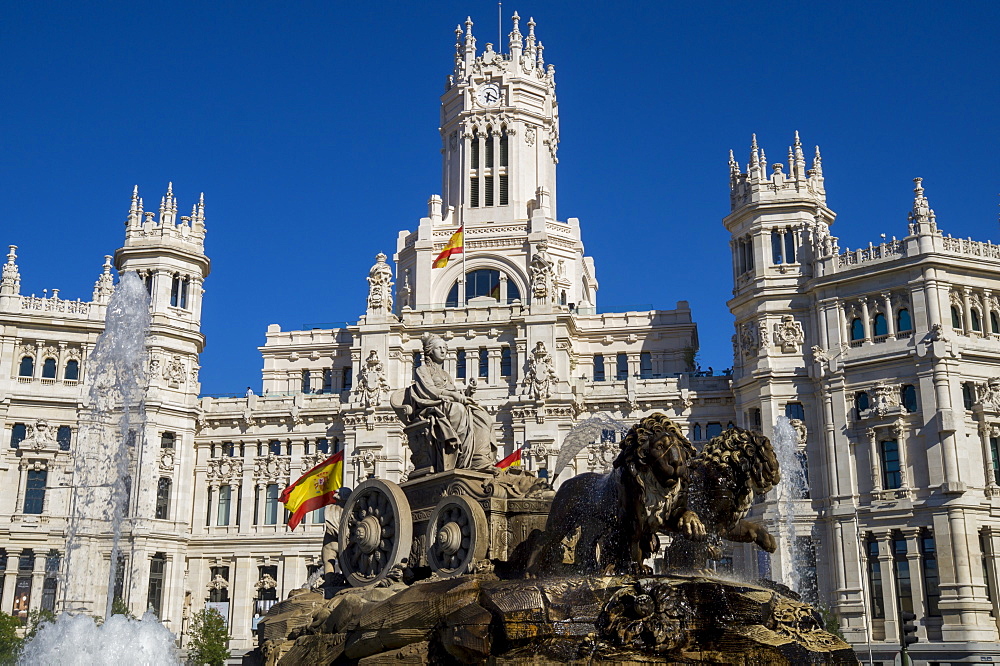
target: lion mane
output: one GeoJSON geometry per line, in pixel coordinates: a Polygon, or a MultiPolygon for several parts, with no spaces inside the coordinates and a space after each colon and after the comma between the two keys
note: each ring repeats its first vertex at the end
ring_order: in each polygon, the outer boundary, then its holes
{"type": "Polygon", "coordinates": [[[675,423],[662,413],[653,413],[632,427],[620,443],[620,451],[609,474],[585,473],[564,482],[554,498],[544,533],[528,565],[529,574],[549,573],[562,562],[560,545],[579,533],[572,559],[575,567],[582,570],[627,573],[641,571],[645,560],[658,548],[657,533],[691,528],[692,520],[701,528],[686,506],[689,473],[687,463],[697,452],[675,423]]]}

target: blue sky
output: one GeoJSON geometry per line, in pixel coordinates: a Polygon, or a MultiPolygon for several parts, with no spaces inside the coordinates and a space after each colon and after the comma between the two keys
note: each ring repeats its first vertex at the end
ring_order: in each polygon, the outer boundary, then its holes
{"type": "MultiPolygon", "coordinates": [[[[131,188],[136,184],[152,210],[171,180],[183,214],[204,190],[212,273],[206,284],[202,381],[205,394],[260,385],[259,345],[270,322],[288,329],[315,322],[355,321],[364,309],[367,271],[377,251],[393,254],[398,229],[414,229],[430,194],[440,191],[438,99],[452,62],[455,25],[471,13],[480,47],[497,38],[497,4],[490,2],[378,3],[286,2],[6,3],[0,33],[3,79],[0,113],[0,245],[17,244],[24,294],[59,288],[63,297],[88,299],[104,257],[121,244],[131,188]]],[[[796,129],[808,148],[821,144],[829,205],[839,214],[832,231],[846,248],[905,234],[913,177],[921,176],[944,232],[996,242],[1000,167],[1000,80],[995,49],[1000,27],[1000,4],[994,2],[668,3],[611,4],[578,2],[504,3],[504,43],[513,11],[535,18],[547,61],[556,65],[561,121],[559,213],[580,218],[587,249],[597,263],[600,306],[648,304],[665,309],[686,298],[700,327],[702,366],[731,366],[732,321],[724,302],[732,294],[728,239],[720,221],[728,212],[728,149],[745,165],[752,131],[772,160],[783,159],[796,129]]]]}

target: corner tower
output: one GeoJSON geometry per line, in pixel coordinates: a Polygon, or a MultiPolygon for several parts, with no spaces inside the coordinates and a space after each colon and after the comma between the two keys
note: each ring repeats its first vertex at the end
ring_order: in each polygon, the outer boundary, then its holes
{"type": "Polygon", "coordinates": [[[442,195],[433,195],[428,202],[428,216],[422,219],[416,232],[402,231],[397,243],[397,308],[463,307],[475,298],[491,297],[502,303],[593,306],[597,287],[592,260],[583,256],[578,219],[561,222],[556,217],[556,172],[559,129],[554,66],[545,63],[543,45],[536,37],[534,20],[528,20],[526,36],[520,32],[520,17],[515,12],[506,54],[489,43],[478,52],[471,19],[456,28],[454,65],[441,98],[442,195]],[[528,262],[537,255],[551,264],[553,278],[545,289],[533,284],[528,262]],[[432,267],[435,258],[460,228],[464,234],[463,254],[453,256],[446,266],[432,267]]]}

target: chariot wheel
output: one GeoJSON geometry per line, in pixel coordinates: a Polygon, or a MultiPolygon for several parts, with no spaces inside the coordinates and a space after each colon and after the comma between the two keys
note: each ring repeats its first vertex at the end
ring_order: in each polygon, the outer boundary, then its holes
{"type": "Polygon", "coordinates": [[[456,576],[466,572],[472,564],[485,558],[489,543],[489,525],[484,511],[478,503],[464,496],[454,495],[444,497],[437,505],[429,518],[427,527],[428,563],[437,574],[444,577],[456,576]]]}
{"type": "Polygon", "coordinates": [[[339,537],[340,553],[338,561],[345,577],[352,586],[359,587],[377,583],[388,575],[392,567],[405,561],[409,554],[412,544],[412,518],[409,504],[400,487],[393,483],[377,479],[370,479],[361,483],[350,495],[342,514],[339,537]]]}

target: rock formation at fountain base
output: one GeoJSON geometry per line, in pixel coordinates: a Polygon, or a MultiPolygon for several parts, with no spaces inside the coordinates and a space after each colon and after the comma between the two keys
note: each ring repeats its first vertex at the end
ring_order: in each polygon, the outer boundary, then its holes
{"type": "Polygon", "coordinates": [[[819,614],[792,593],[758,585],[691,575],[635,576],[590,576],[503,580],[490,573],[372,587],[342,589],[326,600],[322,593],[305,591],[275,606],[261,624],[261,648],[247,656],[245,663],[279,666],[314,664],[463,663],[519,664],[612,662],[616,663],[741,664],[857,664],[857,657],[844,641],[825,631],[819,614]]]}

